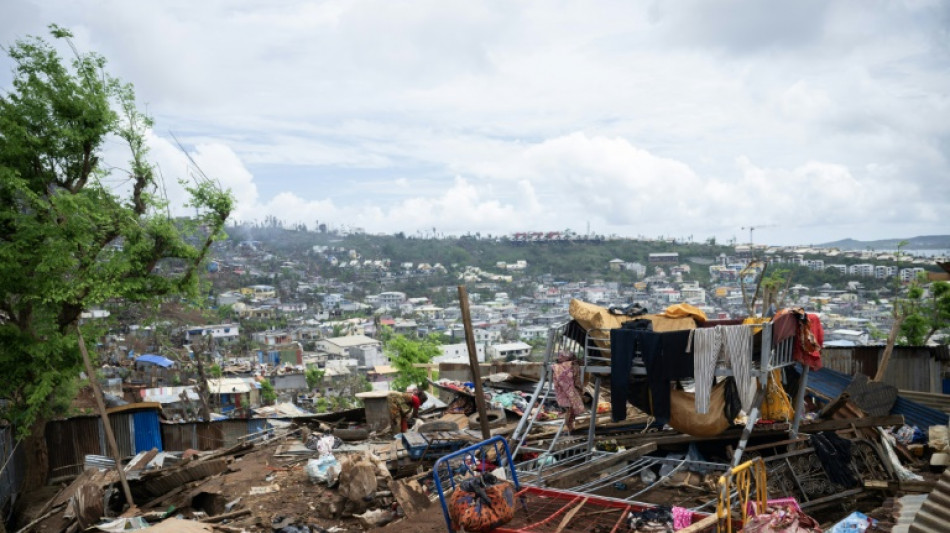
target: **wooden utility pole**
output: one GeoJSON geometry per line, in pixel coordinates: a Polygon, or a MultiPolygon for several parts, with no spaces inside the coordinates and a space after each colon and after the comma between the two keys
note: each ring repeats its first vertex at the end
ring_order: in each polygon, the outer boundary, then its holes
{"type": "Polygon", "coordinates": [[[79,345],[91,389],[92,388],[102,422],[109,447],[115,461],[116,468],[125,497],[130,508],[135,506],[122,464],[122,460],[109,419],[99,385],[87,351],[83,336],[77,325],[77,329],[79,345]]]}
{"type": "Polygon", "coordinates": [[[491,435],[480,374],[479,364],[477,358],[477,351],[475,343],[468,303],[467,293],[464,285],[458,285],[458,292],[463,323],[466,341],[469,357],[470,366],[474,384],[476,405],[483,437],[487,441],[491,435]]]}
{"type": "Polygon", "coordinates": [[[894,318],[894,322],[888,336],[885,348],[875,376],[872,381],[879,382],[883,381],[886,372],[895,346],[897,337],[900,331],[901,326],[905,318],[905,314],[896,309],[894,318]]]}

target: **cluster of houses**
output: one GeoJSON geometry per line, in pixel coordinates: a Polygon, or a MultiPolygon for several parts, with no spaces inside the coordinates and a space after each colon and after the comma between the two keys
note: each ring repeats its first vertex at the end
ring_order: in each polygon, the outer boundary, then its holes
{"type": "MultiPolygon", "coordinates": [[[[264,401],[263,388],[273,388],[278,402],[313,408],[323,397],[323,410],[332,398],[349,398],[368,389],[387,391],[397,374],[380,340],[384,328],[412,338],[440,333],[442,354],[433,363],[468,361],[458,301],[438,306],[426,295],[390,290],[368,293],[358,277],[341,275],[346,272],[373,272],[375,282],[441,274],[449,270],[438,262],[396,263],[387,259],[366,259],[358,250],[316,245],[307,251],[307,260],[276,256],[257,241],[244,241],[219,250],[210,276],[232,275],[232,279],[255,279],[258,283],[220,288],[212,304],[231,320],[220,323],[179,325],[179,349],[173,353],[151,352],[136,356],[133,350],[117,350],[129,374],[111,376],[115,394],[138,400],[159,402],[182,419],[194,415],[198,407],[195,383],[201,380],[194,354],[213,357],[214,375],[205,378],[213,412],[225,417],[251,417],[264,401]],[[320,375],[308,382],[307,371],[320,375]],[[314,260],[327,269],[313,269],[314,260]]],[[[870,253],[736,246],[733,254],[714,257],[682,257],[676,252],[650,253],[643,263],[615,257],[603,269],[630,272],[634,281],[565,281],[548,274],[532,278],[523,274],[529,264],[524,260],[495,264],[496,273],[472,266],[451,265],[452,274],[475,290],[468,291],[474,338],[479,360],[529,361],[542,350],[551,327],[567,322],[569,301],[577,299],[607,307],[637,303],[654,313],[681,301],[692,304],[713,318],[727,318],[747,314],[742,282],[752,283],[763,267],[749,263],[753,253],[770,261],[794,263],[816,268],[834,268],[854,278],[842,286],[790,287],[784,305],[805,307],[821,314],[831,346],[853,346],[871,343],[876,332],[888,330],[891,306],[888,297],[862,289],[861,276],[910,276],[924,269],[925,261],[903,258],[903,270],[890,263],[895,256],[866,256],[870,253]],[[876,262],[825,265],[818,255],[876,262]],[[700,283],[692,270],[708,269],[709,283],[700,283]]],[[[129,328],[125,335],[148,337],[149,328],[129,328]]],[[[87,318],[99,317],[94,310],[87,318]]]]}

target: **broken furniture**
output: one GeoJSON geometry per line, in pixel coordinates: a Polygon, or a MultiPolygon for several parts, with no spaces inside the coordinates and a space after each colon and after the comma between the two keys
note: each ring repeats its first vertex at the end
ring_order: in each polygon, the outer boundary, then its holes
{"type": "MultiPolygon", "coordinates": [[[[530,452],[536,454],[535,458],[518,464],[519,473],[526,483],[544,485],[546,476],[553,470],[560,472],[580,467],[606,454],[595,447],[596,424],[588,423],[586,439],[573,437],[566,431],[564,419],[550,421],[538,420],[537,410],[554,395],[552,364],[558,352],[565,351],[575,354],[580,364],[584,383],[593,382],[592,406],[598,405],[603,384],[611,376],[610,351],[610,330],[594,328],[585,330],[573,321],[551,331],[545,356],[543,373],[522,418],[511,437],[514,455],[530,452]],[[540,426],[551,426],[555,435],[545,445],[539,446],[528,443],[531,434],[540,426]]],[[[772,323],[742,325],[760,329],[761,333],[755,336],[757,358],[750,360],[751,372],[756,381],[756,393],[746,422],[732,458],[732,467],[740,464],[753,428],[760,417],[762,404],[766,394],[769,378],[773,371],[795,364],[793,353],[794,336],[773,343],[772,323]]],[[[804,366],[795,400],[794,417],[787,429],[792,439],[797,436],[803,412],[803,401],[810,368],[804,366]]],[[[642,360],[634,359],[631,375],[646,375],[646,370],[642,360]]],[[[721,361],[715,368],[715,376],[731,376],[732,369],[721,361]]]]}

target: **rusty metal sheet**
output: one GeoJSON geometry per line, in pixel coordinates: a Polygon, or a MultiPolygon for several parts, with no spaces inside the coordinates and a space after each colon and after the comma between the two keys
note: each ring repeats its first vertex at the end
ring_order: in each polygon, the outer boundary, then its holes
{"type": "Polygon", "coordinates": [[[947,525],[950,521],[950,469],[947,469],[940,478],[936,486],[921,506],[909,529],[910,533],[941,533],[947,531],[947,525]]]}
{"type": "Polygon", "coordinates": [[[118,448],[120,456],[124,458],[135,455],[133,413],[119,413],[109,415],[109,421],[113,431],[118,448]]]}
{"type": "Polygon", "coordinates": [[[194,428],[193,424],[166,424],[161,424],[162,441],[165,450],[170,451],[183,451],[193,447],[192,443],[194,435],[194,428]]]}
{"type": "Polygon", "coordinates": [[[218,449],[224,447],[224,438],[221,424],[216,422],[195,423],[197,442],[197,449],[200,451],[205,451],[218,449]]]}
{"type": "Polygon", "coordinates": [[[71,419],[49,422],[46,429],[46,438],[49,457],[49,480],[68,478],[77,475],[82,472],[84,459],[87,454],[93,454],[104,455],[106,452],[100,429],[101,421],[95,417],[79,417],[71,419]]]}
{"type": "Polygon", "coordinates": [[[224,443],[223,442],[223,447],[227,448],[235,445],[241,442],[243,437],[246,437],[248,433],[248,421],[245,419],[237,419],[233,420],[225,420],[217,423],[221,426],[224,443]]]}
{"type": "Polygon", "coordinates": [[[143,482],[143,489],[152,497],[161,496],[174,489],[192,481],[199,480],[224,471],[227,467],[227,461],[223,458],[205,461],[193,462],[160,476],[143,482]]]}

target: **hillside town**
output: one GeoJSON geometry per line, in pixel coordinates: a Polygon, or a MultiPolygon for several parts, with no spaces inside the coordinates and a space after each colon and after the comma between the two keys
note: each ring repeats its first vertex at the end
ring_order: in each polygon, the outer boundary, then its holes
{"type": "MultiPolygon", "coordinates": [[[[119,323],[103,338],[101,357],[114,365],[105,367],[111,376],[118,367],[136,369],[121,385],[113,378],[113,393],[147,399],[177,399],[187,378],[180,367],[203,348],[221,376],[210,379],[212,401],[218,415],[248,417],[260,406],[259,381],[268,378],[282,402],[305,405],[323,412],[331,408],[328,397],[340,408],[357,404],[354,394],[365,389],[387,391],[396,373],[380,339],[384,329],[413,338],[439,335],[441,353],[432,363],[468,361],[458,299],[443,306],[434,305],[428,288],[417,294],[389,290],[370,295],[361,278],[395,285],[401,280],[453,277],[471,290],[471,318],[479,361],[538,361],[550,329],[569,320],[568,304],[573,298],[610,308],[636,304],[655,312],[677,303],[693,304],[710,318],[727,319],[749,315],[748,300],[766,264],[774,270],[787,264],[840,272],[840,283],[808,287],[796,282],[782,288],[783,307],[802,307],[821,317],[827,347],[852,347],[882,344],[892,322],[892,301],[913,281],[930,272],[939,279],[938,267],[946,258],[791,247],[735,246],[733,255],[679,257],[678,253],[650,253],[644,263],[617,258],[602,266],[603,273],[622,271],[628,273],[630,282],[562,279],[552,272],[533,277],[525,274],[528,258],[484,269],[471,265],[444,265],[428,258],[396,264],[386,257],[367,259],[359,249],[315,244],[306,254],[306,262],[280,256],[258,240],[223,243],[208,264],[206,274],[216,292],[209,296],[207,306],[215,321],[203,316],[200,321],[167,320],[148,323],[119,323]],[[303,376],[309,368],[323,371],[322,383],[312,389],[303,376]],[[224,393],[224,379],[239,383],[247,398],[224,393]],[[708,271],[708,283],[698,282],[691,272],[700,269],[708,271]],[[866,288],[868,280],[884,281],[877,289],[866,288]],[[277,280],[243,286],[241,280],[277,280]],[[214,342],[209,352],[203,345],[208,337],[214,342]],[[512,297],[515,288],[525,296],[512,297]]],[[[106,319],[109,309],[87,311],[86,320],[106,319]]],[[[945,330],[927,340],[934,346],[946,338],[945,330]]]]}
{"type": "Polygon", "coordinates": [[[358,533],[945,533],[950,523],[950,239],[939,222],[947,207],[945,98],[946,8],[916,1],[877,11],[848,3],[829,8],[668,3],[640,6],[338,2],[181,6],[173,2],[49,2],[17,4],[0,25],[22,34],[0,44],[0,60],[10,72],[0,90],[0,533],[358,533]],[[43,37],[29,32],[54,13],[74,26],[47,23],[43,37]],[[118,58],[114,68],[92,45],[118,58]]]}

